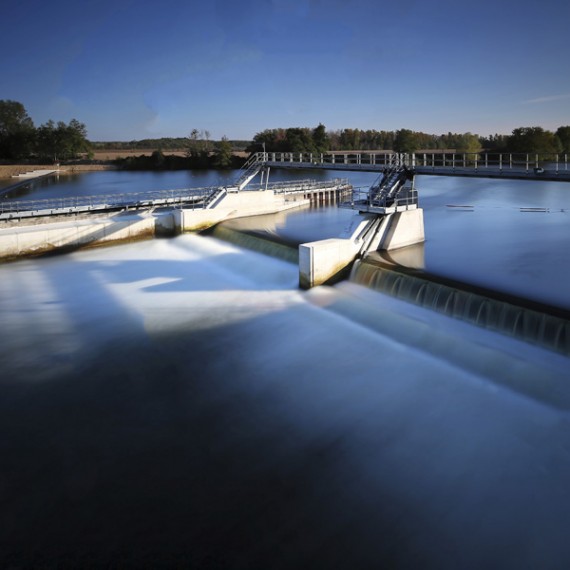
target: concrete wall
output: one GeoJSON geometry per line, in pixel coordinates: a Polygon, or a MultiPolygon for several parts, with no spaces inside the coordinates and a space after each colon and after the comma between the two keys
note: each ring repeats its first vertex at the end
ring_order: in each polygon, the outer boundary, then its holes
{"type": "Polygon", "coordinates": [[[360,248],[351,240],[336,238],[329,239],[299,245],[299,284],[301,288],[306,289],[325,283],[338,274],[351,263],[358,254],[360,248]]]}
{"type": "Polygon", "coordinates": [[[377,223],[377,216],[356,214],[340,237],[306,243],[299,246],[299,284],[301,288],[307,289],[325,283],[339,273],[352,262],[364,246],[367,241],[368,234],[377,223]]]}
{"type": "Polygon", "coordinates": [[[423,219],[423,210],[419,208],[417,209],[409,210],[392,214],[388,225],[379,244],[375,249],[384,250],[391,250],[404,247],[425,241],[425,235],[423,219]]]}
{"type": "Polygon", "coordinates": [[[423,242],[425,238],[423,220],[423,209],[410,210],[386,215],[379,220],[375,215],[356,215],[342,237],[303,244],[299,245],[299,285],[305,289],[325,283],[333,278],[352,262],[363,251],[392,250],[423,242]]]}
{"type": "Polygon", "coordinates": [[[172,235],[174,231],[174,220],[171,214],[155,216],[149,214],[137,215],[117,215],[110,217],[81,219],[31,225],[19,225],[0,229],[0,259],[8,259],[60,250],[67,250],[77,248],[152,237],[159,235],[172,235]]]}
{"type": "Polygon", "coordinates": [[[224,220],[228,219],[274,213],[300,207],[309,204],[309,200],[299,197],[287,197],[275,194],[270,191],[247,191],[228,193],[216,207],[210,210],[198,209],[194,210],[188,209],[174,210],[174,216],[176,231],[180,233],[187,231],[196,231],[210,227],[224,220]]]}
{"type": "Polygon", "coordinates": [[[226,219],[279,212],[309,204],[308,199],[274,195],[272,191],[248,191],[237,193],[230,193],[212,210],[174,210],[168,213],[152,215],[148,213],[134,214],[116,214],[112,216],[69,218],[57,222],[47,217],[34,224],[24,222],[8,227],[0,227],[0,259],[8,259],[60,250],[64,251],[75,248],[107,244],[118,242],[204,229],[226,219]]]}

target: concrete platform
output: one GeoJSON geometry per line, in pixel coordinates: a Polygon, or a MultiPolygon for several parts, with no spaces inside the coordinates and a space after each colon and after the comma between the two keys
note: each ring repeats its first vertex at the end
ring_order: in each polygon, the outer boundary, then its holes
{"type": "Polygon", "coordinates": [[[59,172],[59,169],[45,169],[41,170],[36,170],[12,176],[12,178],[22,179],[23,178],[28,179],[32,179],[41,177],[45,176],[59,172]]]}

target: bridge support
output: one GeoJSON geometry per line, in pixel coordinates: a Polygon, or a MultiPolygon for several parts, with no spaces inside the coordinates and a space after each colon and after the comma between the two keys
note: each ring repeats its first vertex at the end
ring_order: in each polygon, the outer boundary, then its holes
{"type": "Polygon", "coordinates": [[[271,189],[266,191],[262,190],[256,191],[228,192],[213,209],[180,209],[174,210],[174,220],[176,232],[181,233],[206,229],[222,221],[236,218],[275,213],[301,207],[309,204],[309,200],[302,197],[295,197],[276,193],[271,189]]]}
{"type": "Polygon", "coordinates": [[[301,288],[306,289],[326,283],[341,275],[356,258],[370,252],[378,250],[392,250],[423,242],[425,238],[422,208],[382,215],[364,214],[357,214],[341,237],[302,244],[299,247],[299,284],[301,288]]]}
{"type": "Polygon", "coordinates": [[[423,219],[423,209],[419,208],[416,209],[403,211],[385,215],[379,228],[366,251],[387,250],[392,250],[416,244],[425,241],[425,233],[423,219]]]}

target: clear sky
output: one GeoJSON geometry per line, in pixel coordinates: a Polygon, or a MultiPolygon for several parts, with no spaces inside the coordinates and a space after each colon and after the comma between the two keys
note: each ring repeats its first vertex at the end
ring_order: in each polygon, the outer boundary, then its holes
{"type": "Polygon", "coordinates": [[[73,117],[86,124],[90,140],[125,140],[188,135],[193,128],[210,131],[212,138],[249,139],[265,128],[326,125],[327,129],[352,128],[386,130],[405,128],[437,134],[468,131],[482,135],[509,133],[518,126],[541,126],[550,130],[570,123],[570,3],[566,0],[429,0],[154,0],[4,0],[0,16],[0,98],[21,101],[37,126],[50,119],[68,121],[73,117]]]}

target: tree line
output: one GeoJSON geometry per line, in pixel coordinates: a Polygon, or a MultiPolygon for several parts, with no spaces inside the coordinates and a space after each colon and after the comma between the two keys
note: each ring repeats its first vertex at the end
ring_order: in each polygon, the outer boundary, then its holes
{"type": "Polygon", "coordinates": [[[403,129],[392,131],[349,129],[327,131],[324,125],[320,124],[315,128],[285,128],[267,129],[256,134],[252,143],[247,149],[251,152],[256,152],[264,149],[268,152],[293,152],[316,153],[346,150],[382,150],[406,153],[434,150],[445,150],[469,153],[492,152],[533,153],[544,155],[551,154],[570,153],[570,126],[560,126],[555,133],[539,127],[522,127],[514,129],[511,135],[503,135],[497,134],[485,137],[470,133],[450,133],[438,135],[403,129]]]}
{"type": "MultiPolygon", "coordinates": [[[[91,142],[91,148],[95,151],[101,150],[128,151],[155,149],[163,152],[168,151],[178,151],[187,149],[189,146],[189,141],[190,137],[164,137],[160,138],[148,138],[139,140],[123,141],[103,141],[91,142]]],[[[251,140],[228,140],[234,151],[244,151],[251,144],[251,140]]]]}
{"type": "Polygon", "coordinates": [[[480,152],[504,152],[541,154],[570,154],[570,126],[561,126],[554,132],[536,126],[515,128],[510,135],[495,134],[485,137],[470,133],[450,133],[438,135],[404,129],[394,131],[353,129],[329,130],[321,123],[316,128],[302,127],[266,129],[256,134],[252,141],[230,141],[225,136],[219,141],[212,141],[209,131],[193,129],[187,137],[148,139],[126,142],[88,142],[86,126],[77,120],[55,122],[50,120],[36,128],[23,105],[17,101],[0,100],[0,159],[12,160],[33,159],[49,162],[55,162],[91,156],[94,149],[118,150],[157,149],[151,156],[130,157],[116,160],[119,166],[125,168],[237,168],[243,162],[233,154],[237,150],[279,152],[293,152],[316,153],[347,150],[381,150],[408,153],[435,150],[471,153],[480,152]],[[176,157],[166,154],[170,150],[185,150],[185,157],[176,157]]]}
{"type": "MultiPolygon", "coordinates": [[[[115,162],[119,168],[134,170],[167,170],[190,169],[239,169],[246,160],[235,155],[232,143],[224,136],[219,142],[201,138],[194,134],[184,140],[186,149],[185,156],[178,156],[164,153],[162,149],[155,150],[150,156],[142,155],[115,159],[115,162]]],[[[180,150],[179,146],[176,150],[180,150]]]]}
{"type": "Polygon", "coordinates": [[[239,168],[244,160],[234,156],[234,150],[244,150],[252,141],[229,141],[225,136],[219,141],[212,141],[209,132],[193,129],[189,137],[150,139],[126,142],[88,142],[86,126],[74,118],[68,123],[50,120],[36,128],[22,103],[10,100],[0,100],[0,159],[11,161],[26,160],[32,159],[39,162],[56,162],[83,158],[91,159],[95,150],[139,150],[157,149],[150,155],[132,156],[114,161],[119,167],[131,169],[175,169],[198,168],[239,168]],[[186,150],[186,156],[182,157],[165,154],[170,150],[186,150]]]}
{"type": "Polygon", "coordinates": [[[0,100],[0,159],[17,160],[36,158],[41,161],[57,162],[61,160],[67,160],[78,157],[81,153],[87,153],[91,152],[91,146],[87,138],[87,131],[85,125],[74,118],[68,124],[62,121],[56,122],[50,120],[36,128],[23,105],[17,101],[7,100],[0,100]]]}

